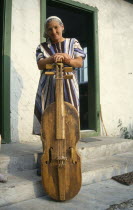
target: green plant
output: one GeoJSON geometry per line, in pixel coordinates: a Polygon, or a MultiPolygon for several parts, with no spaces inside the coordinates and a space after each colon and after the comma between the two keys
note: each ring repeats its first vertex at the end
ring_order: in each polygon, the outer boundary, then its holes
{"type": "Polygon", "coordinates": [[[128,127],[124,127],[122,124],[122,120],[120,119],[119,118],[118,125],[117,127],[121,128],[120,129],[120,137],[122,138],[129,139],[133,139],[133,127],[130,123],[128,127]]]}

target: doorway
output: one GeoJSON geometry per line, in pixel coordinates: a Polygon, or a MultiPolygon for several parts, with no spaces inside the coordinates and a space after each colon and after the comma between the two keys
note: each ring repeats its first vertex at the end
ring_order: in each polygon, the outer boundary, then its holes
{"type": "Polygon", "coordinates": [[[86,9],[82,10],[81,9],[77,7],[73,7],[67,4],[63,4],[53,1],[47,1],[46,10],[46,18],[50,16],[56,16],[60,17],[63,23],[64,23],[65,29],[64,37],[73,38],[73,37],[77,39],[80,43],[86,54],[86,58],[84,61],[83,68],[78,69],[77,71],[77,75],[79,83],[80,101],[80,126],[82,131],[87,130],[87,131],[92,130],[98,132],[99,132],[99,118],[98,111],[97,109],[99,105],[97,107],[97,102],[99,103],[96,99],[98,93],[96,93],[96,82],[98,82],[98,77],[96,81],[95,53],[94,20],[94,14],[92,11],[84,10],[86,9]]]}

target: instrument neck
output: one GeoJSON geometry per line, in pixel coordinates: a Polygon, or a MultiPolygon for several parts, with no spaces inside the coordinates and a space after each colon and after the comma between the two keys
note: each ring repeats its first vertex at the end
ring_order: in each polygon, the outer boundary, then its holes
{"type": "Polygon", "coordinates": [[[56,100],[56,139],[65,139],[65,119],[64,102],[63,85],[63,70],[62,72],[63,67],[62,62],[60,66],[60,64],[56,64],[56,94],[55,92],[56,100]]]}

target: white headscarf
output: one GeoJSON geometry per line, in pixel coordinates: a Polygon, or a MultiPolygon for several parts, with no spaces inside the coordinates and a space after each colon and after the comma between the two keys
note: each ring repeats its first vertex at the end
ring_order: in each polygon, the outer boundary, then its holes
{"type": "Polygon", "coordinates": [[[62,23],[63,24],[62,20],[58,17],[56,16],[51,16],[47,18],[45,24],[46,25],[48,21],[52,19],[56,19],[62,23]]]}

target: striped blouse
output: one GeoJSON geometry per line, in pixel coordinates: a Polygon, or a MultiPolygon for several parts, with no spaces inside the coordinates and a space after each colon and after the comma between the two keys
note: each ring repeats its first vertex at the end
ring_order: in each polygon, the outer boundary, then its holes
{"type": "MultiPolygon", "coordinates": [[[[40,77],[40,78],[36,95],[34,112],[33,133],[33,134],[38,135],[40,135],[40,131],[41,117],[44,111],[48,106],[50,104],[54,102],[55,100],[55,76],[46,76],[46,75],[42,73],[40,77]]],[[[71,58],[75,58],[80,57],[85,58],[85,54],[82,49],[77,39],[73,38],[67,38],[62,42],[57,43],[53,45],[50,41],[42,43],[37,47],[36,53],[36,57],[37,63],[40,59],[44,58],[47,58],[56,53],[65,53],[70,54],[71,58]]],[[[67,73],[69,74],[73,74],[73,79],[70,80],[66,79],[63,81],[64,85],[64,101],[66,101],[70,103],[79,111],[79,93],[78,82],[76,74],[76,70],[75,70],[71,73],[67,73]]],[[[43,73],[45,70],[44,68],[43,73]]]]}

